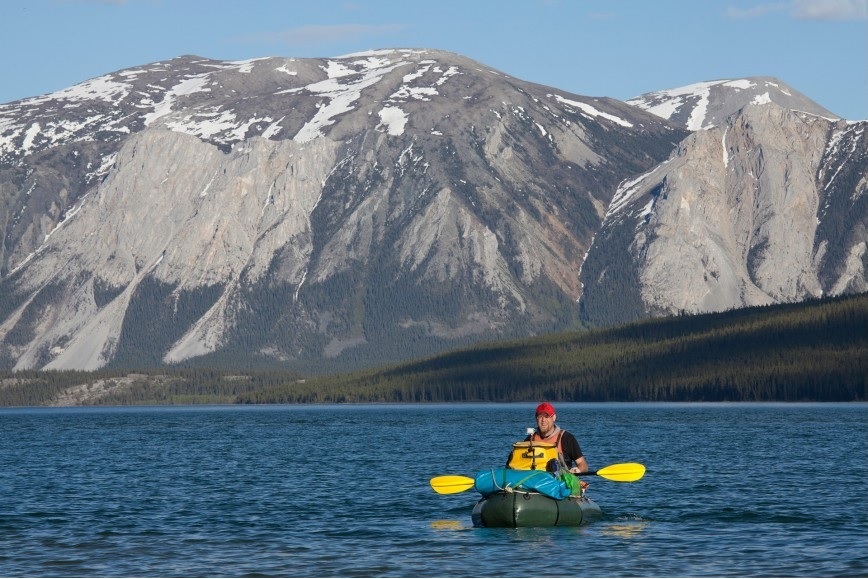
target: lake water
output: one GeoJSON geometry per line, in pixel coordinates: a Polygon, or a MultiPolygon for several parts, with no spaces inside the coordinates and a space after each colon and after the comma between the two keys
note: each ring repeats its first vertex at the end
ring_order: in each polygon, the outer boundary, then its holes
{"type": "Polygon", "coordinates": [[[868,576],[868,404],[558,404],[559,424],[576,434],[593,469],[620,462],[642,462],[648,469],[643,480],[625,484],[592,477],[589,493],[604,509],[604,520],[579,528],[489,529],[472,527],[471,510],[478,497],[475,491],[439,496],[428,485],[429,478],[443,474],[474,475],[479,469],[502,466],[510,447],[533,423],[533,404],[422,405],[17,409],[0,409],[0,576],[553,576],[868,576]]]}

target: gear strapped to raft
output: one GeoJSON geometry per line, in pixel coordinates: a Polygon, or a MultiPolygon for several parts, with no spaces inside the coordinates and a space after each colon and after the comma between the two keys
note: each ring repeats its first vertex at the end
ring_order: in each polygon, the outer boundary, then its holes
{"type": "Polygon", "coordinates": [[[562,500],[572,496],[581,496],[575,494],[569,485],[562,479],[544,471],[534,470],[499,469],[487,469],[476,474],[475,481],[475,489],[485,497],[500,492],[512,493],[517,492],[535,492],[557,500],[562,500]]]}

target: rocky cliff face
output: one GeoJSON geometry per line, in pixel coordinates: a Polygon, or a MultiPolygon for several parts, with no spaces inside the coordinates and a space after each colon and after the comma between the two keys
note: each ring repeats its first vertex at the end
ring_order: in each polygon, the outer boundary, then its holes
{"type": "Polygon", "coordinates": [[[6,203],[0,307],[0,354],[6,367],[94,369],[108,364],[138,366],[171,363],[264,363],[273,359],[306,368],[337,369],[404,358],[479,339],[552,331],[578,322],[579,271],[619,182],[656,166],[688,132],[643,111],[611,99],[591,99],[514,79],[456,55],[434,51],[377,51],[335,59],[264,59],[234,64],[190,57],[108,75],[63,92],[0,106],[0,190],[6,203]]]}
{"type": "Polygon", "coordinates": [[[683,141],[667,161],[646,174],[620,185],[583,270],[585,313],[596,324],[625,321],[649,314],[693,313],[800,300],[817,296],[866,291],[866,248],[868,217],[868,162],[865,122],[838,121],[765,103],[746,105],[718,126],[696,132],[683,141]],[[634,282],[627,296],[623,294],[624,284],[607,270],[616,259],[634,282]]]}

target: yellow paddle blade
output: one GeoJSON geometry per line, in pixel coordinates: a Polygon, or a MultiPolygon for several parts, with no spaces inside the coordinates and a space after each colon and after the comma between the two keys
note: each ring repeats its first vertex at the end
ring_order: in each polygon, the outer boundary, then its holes
{"type": "Polygon", "coordinates": [[[440,494],[453,494],[463,492],[474,487],[475,483],[475,479],[459,475],[445,475],[432,478],[430,484],[433,490],[440,494]]]}
{"type": "Polygon", "coordinates": [[[633,482],[642,478],[646,470],[644,465],[637,463],[622,463],[611,465],[596,471],[596,475],[613,481],[622,482],[633,482]]]}

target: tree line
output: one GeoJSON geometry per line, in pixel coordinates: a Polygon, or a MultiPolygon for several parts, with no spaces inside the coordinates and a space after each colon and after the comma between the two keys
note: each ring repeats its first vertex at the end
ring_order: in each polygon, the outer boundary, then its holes
{"type": "Polygon", "coordinates": [[[277,369],[158,368],[141,370],[131,376],[129,368],[91,372],[0,372],[0,406],[37,406],[51,403],[70,388],[102,380],[116,384],[89,404],[298,403],[441,402],[594,401],[868,401],[868,294],[799,303],[742,309],[720,313],[653,319],[611,328],[551,334],[534,338],[481,344],[402,364],[338,374],[302,376],[299,372],[277,369]]]}
{"type": "Polygon", "coordinates": [[[556,401],[866,401],[868,384],[868,293],[853,297],[819,300],[806,303],[741,309],[722,313],[649,320],[609,329],[571,332],[472,347],[410,363],[380,369],[313,378],[301,383],[277,385],[239,395],[239,403],[373,402],[462,402],[551,400],[556,401]]]}
{"type": "Polygon", "coordinates": [[[114,405],[232,404],[244,393],[301,378],[297,373],[282,371],[250,371],[236,372],[226,369],[204,368],[152,368],[134,371],[117,369],[93,371],[0,371],[0,406],[37,406],[54,405],[66,394],[83,400],[81,405],[114,405]]]}

